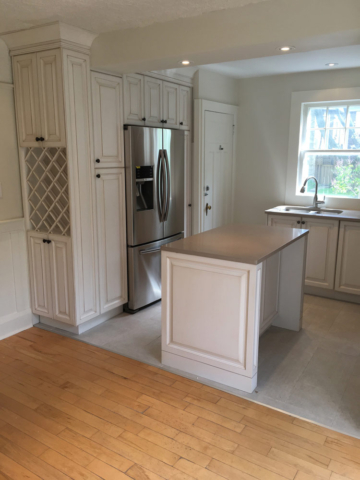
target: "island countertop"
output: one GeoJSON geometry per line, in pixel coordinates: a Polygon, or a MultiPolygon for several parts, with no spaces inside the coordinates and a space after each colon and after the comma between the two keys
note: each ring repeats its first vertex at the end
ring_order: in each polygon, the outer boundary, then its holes
{"type": "Polygon", "coordinates": [[[180,240],[170,243],[161,247],[161,251],[213,258],[241,263],[256,265],[260,263],[300,238],[308,234],[308,230],[265,226],[259,225],[233,224],[217,228],[180,240]]]}

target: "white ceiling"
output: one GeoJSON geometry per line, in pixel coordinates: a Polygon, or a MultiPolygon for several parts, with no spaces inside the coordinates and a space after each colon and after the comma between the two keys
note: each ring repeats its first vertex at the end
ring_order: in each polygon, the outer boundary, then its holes
{"type": "Polygon", "coordinates": [[[210,12],[239,7],[249,4],[263,2],[268,0],[142,0],[14,0],[0,0],[0,33],[26,28],[51,22],[58,20],[97,33],[140,27],[159,22],[163,22],[180,18],[194,17],[210,12]]]}
{"type": "Polygon", "coordinates": [[[192,77],[198,68],[209,70],[228,76],[236,78],[244,78],[302,72],[351,68],[360,67],[360,45],[352,45],[350,46],[324,49],[297,53],[277,53],[273,56],[261,57],[207,65],[203,65],[200,67],[194,66],[174,69],[173,72],[192,77]],[[338,65],[331,67],[326,66],[327,63],[337,63],[338,65]]]}

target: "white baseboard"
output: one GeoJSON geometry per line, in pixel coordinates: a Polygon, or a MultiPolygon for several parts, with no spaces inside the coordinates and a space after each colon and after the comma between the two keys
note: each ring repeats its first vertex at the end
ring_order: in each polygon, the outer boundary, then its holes
{"type": "Polygon", "coordinates": [[[79,335],[95,327],[116,316],[121,314],[123,311],[123,307],[121,306],[110,311],[96,317],[92,319],[77,326],[70,325],[48,318],[40,316],[40,323],[57,329],[64,330],[75,335],[79,335]]]}
{"type": "Polygon", "coordinates": [[[0,340],[8,337],[27,329],[31,328],[37,321],[36,316],[29,310],[21,312],[16,312],[9,315],[5,316],[0,319],[0,340]]]}
{"type": "Polygon", "coordinates": [[[353,303],[360,304],[360,295],[348,294],[349,293],[340,292],[333,290],[316,287],[304,285],[304,293],[311,295],[320,296],[326,298],[342,301],[353,303]]]}
{"type": "Polygon", "coordinates": [[[211,380],[219,383],[225,385],[244,391],[248,393],[252,393],[256,387],[257,383],[257,373],[252,378],[244,376],[203,363],[171,353],[162,350],[162,357],[161,361],[163,365],[211,380]]]}

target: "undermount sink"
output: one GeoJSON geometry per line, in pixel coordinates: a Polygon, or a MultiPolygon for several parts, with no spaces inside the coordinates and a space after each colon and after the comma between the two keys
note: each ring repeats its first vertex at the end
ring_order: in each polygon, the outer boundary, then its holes
{"type": "Polygon", "coordinates": [[[292,206],[291,206],[284,207],[284,211],[289,212],[299,211],[302,212],[307,212],[313,214],[342,214],[344,210],[336,209],[324,208],[320,208],[316,209],[315,207],[292,206]]]}

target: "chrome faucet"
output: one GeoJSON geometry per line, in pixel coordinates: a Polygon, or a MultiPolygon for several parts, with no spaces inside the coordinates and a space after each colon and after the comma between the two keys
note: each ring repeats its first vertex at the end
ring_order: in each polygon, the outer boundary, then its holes
{"type": "Polygon", "coordinates": [[[300,190],[301,193],[305,193],[305,187],[307,183],[310,179],[313,179],[315,182],[315,192],[313,200],[313,205],[314,209],[319,209],[319,205],[321,205],[325,204],[325,195],[323,201],[319,201],[318,198],[318,181],[315,176],[310,176],[306,178],[300,190]]]}

